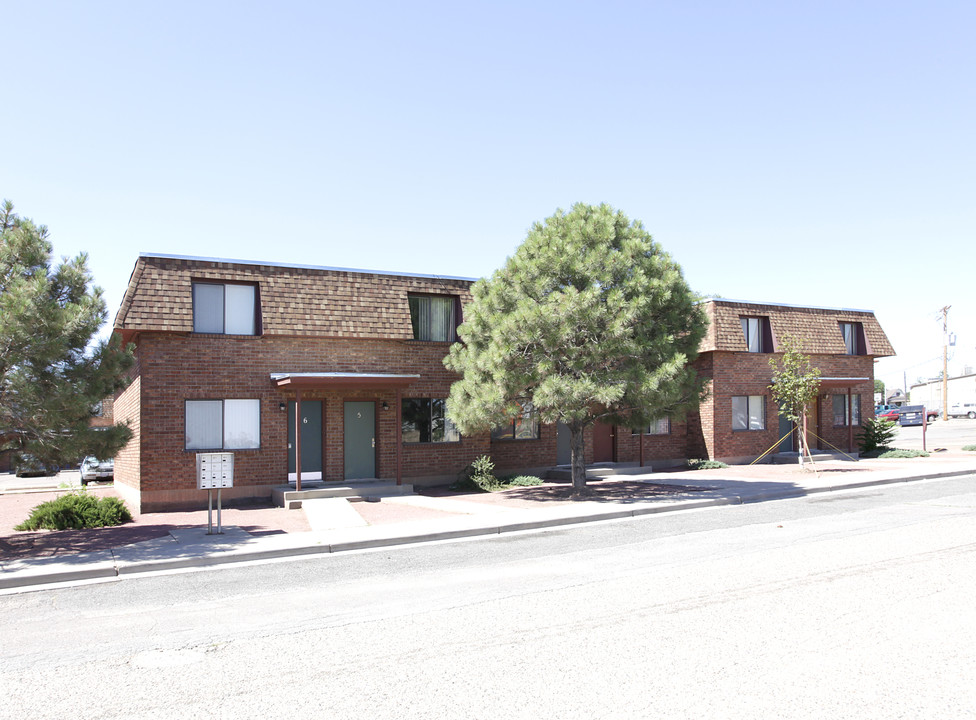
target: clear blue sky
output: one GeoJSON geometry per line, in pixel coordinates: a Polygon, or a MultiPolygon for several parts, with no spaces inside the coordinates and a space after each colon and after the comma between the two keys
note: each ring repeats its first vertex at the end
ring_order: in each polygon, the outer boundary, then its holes
{"type": "Polygon", "coordinates": [[[976,365],[976,77],[976,4],[969,2],[730,2],[329,3],[325,2],[0,2],[4,65],[0,197],[12,199],[20,213],[49,226],[58,256],[86,251],[113,318],[138,253],[144,251],[480,277],[489,274],[515,250],[531,224],[577,201],[610,203],[643,223],[681,265],[694,290],[729,298],[875,310],[900,355],[878,363],[878,375],[895,386],[941,367],[941,327],[935,313],[945,304],[958,340],[949,372],[976,365]]]}

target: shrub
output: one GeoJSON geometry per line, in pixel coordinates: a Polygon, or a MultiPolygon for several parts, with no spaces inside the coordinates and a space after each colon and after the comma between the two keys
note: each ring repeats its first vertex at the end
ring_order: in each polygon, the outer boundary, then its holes
{"type": "Polygon", "coordinates": [[[690,469],[694,470],[715,469],[727,468],[729,466],[725,463],[720,461],[700,459],[690,459],[686,461],[686,466],[690,469]]]}
{"type": "Polygon", "coordinates": [[[522,475],[513,477],[506,478],[501,481],[503,485],[508,487],[535,486],[545,483],[542,479],[536,476],[522,475]]]}
{"type": "Polygon", "coordinates": [[[498,478],[494,477],[494,464],[488,456],[481,456],[470,464],[459,474],[456,482],[450,486],[450,490],[461,491],[475,491],[494,492],[514,487],[542,485],[544,481],[536,476],[522,475],[515,476],[508,475],[498,478]]]}
{"type": "Polygon", "coordinates": [[[963,452],[964,451],[976,451],[976,444],[969,444],[971,445],[966,445],[962,447],[963,452]]]}
{"type": "Polygon", "coordinates": [[[82,491],[75,493],[68,493],[39,505],[34,508],[27,520],[15,527],[16,530],[26,530],[49,529],[55,530],[91,528],[118,525],[132,521],[131,513],[120,499],[112,497],[99,498],[82,491]]]}
{"type": "Polygon", "coordinates": [[[494,475],[494,465],[490,457],[483,455],[477,458],[463,470],[459,473],[457,481],[449,487],[453,490],[478,490],[488,492],[501,489],[501,485],[494,475]]]}
{"type": "Polygon", "coordinates": [[[887,450],[894,439],[896,432],[896,424],[891,421],[873,418],[868,420],[863,424],[861,433],[858,439],[859,446],[861,453],[870,453],[877,450],[887,450]]]}
{"type": "Polygon", "coordinates": [[[919,457],[929,457],[929,453],[924,451],[903,449],[891,449],[878,455],[879,458],[886,459],[914,458],[919,457]]]}

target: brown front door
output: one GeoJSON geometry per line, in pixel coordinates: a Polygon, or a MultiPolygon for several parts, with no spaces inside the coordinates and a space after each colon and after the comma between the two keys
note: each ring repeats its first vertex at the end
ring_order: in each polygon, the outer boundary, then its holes
{"type": "Polygon", "coordinates": [[[615,426],[598,422],[594,424],[593,435],[593,444],[594,462],[614,462],[614,444],[615,426]]]}

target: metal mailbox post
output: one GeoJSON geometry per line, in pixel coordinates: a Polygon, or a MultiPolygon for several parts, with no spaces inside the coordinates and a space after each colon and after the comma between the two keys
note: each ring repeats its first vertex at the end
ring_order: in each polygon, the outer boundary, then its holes
{"type": "Polygon", "coordinates": [[[217,534],[222,534],[221,519],[221,489],[233,487],[233,480],[234,458],[233,453],[197,453],[196,458],[197,489],[208,489],[208,535],[214,534],[212,518],[213,504],[213,490],[217,489],[217,534]]]}

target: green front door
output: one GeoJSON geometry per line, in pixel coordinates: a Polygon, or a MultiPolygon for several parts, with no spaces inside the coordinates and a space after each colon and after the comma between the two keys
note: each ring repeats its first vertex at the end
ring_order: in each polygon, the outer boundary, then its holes
{"type": "MultiPolygon", "coordinates": [[[[301,404],[301,468],[303,481],[322,479],[322,400],[303,400],[301,404]]],[[[295,458],[296,454],[295,431],[295,402],[291,400],[288,404],[288,470],[290,482],[295,482],[296,478],[295,458]]]]}
{"type": "Polygon", "coordinates": [[[375,459],[375,402],[344,402],[344,479],[376,478],[375,459]]]}
{"type": "Polygon", "coordinates": [[[779,444],[778,452],[790,452],[794,450],[793,435],[794,424],[789,420],[781,415],[779,415],[779,428],[778,426],[779,436],[782,438],[779,444]]]}

